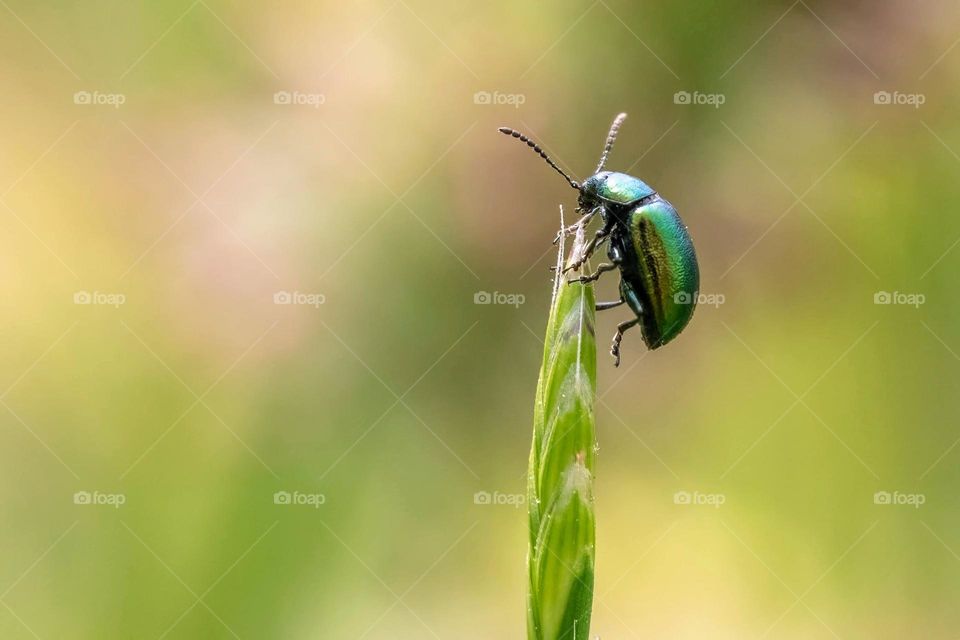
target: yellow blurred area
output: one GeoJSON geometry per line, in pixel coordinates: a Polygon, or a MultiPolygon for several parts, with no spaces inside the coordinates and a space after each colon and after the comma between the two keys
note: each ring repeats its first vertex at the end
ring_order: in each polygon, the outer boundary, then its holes
{"type": "MultiPolygon", "coordinates": [[[[608,166],[646,180],[680,210],[698,249],[704,299],[682,337],[649,354],[628,332],[619,369],[602,353],[599,364],[596,599],[591,638],[955,638],[960,619],[957,398],[960,375],[958,265],[960,9],[948,2],[797,3],[445,3],[420,0],[253,4],[208,0],[142,3],[0,1],[0,287],[0,509],[0,638],[353,638],[524,638],[526,520],[522,497],[560,203],[571,217],[576,194],[532,153],[495,132],[502,124],[525,131],[579,180],[594,168],[613,115],[629,112],[608,166]]],[[[627,312],[620,308],[597,316],[603,345],[627,312]]],[[[599,299],[616,297],[615,273],[598,284],[599,299]]]]}

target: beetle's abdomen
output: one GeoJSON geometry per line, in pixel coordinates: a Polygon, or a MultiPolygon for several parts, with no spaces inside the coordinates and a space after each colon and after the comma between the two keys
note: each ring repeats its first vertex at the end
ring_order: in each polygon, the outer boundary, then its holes
{"type": "Polygon", "coordinates": [[[633,208],[627,220],[627,236],[625,242],[633,254],[625,263],[622,286],[625,299],[641,320],[641,328],[645,344],[651,349],[664,345],[680,333],[692,317],[699,291],[699,268],[693,244],[685,226],[673,206],[658,197],[655,201],[633,208]]]}

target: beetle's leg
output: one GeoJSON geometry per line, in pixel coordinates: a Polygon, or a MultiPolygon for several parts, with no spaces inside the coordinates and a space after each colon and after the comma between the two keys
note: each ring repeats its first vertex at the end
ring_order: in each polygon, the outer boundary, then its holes
{"type": "Polygon", "coordinates": [[[562,237],[574,234],[579,227],[582,221],[578,221],[578,222],[562,229],[558,231],[552,243],[554,245],[558,244],[562,237]]]}
{"type": "Polygon", "coordinates": [[[622,323],[618,325],[616,334],[614,336],[610,352],[615,360],[615,367],[618,367],[620,363],[620,346],[624,332],[639,323],[639,319],[634,319],[622,323]]]}
{"type": "Polygon", "coordinates": [[[580,227],[588,224],[600,209],[596,208],[586,214],[576,222],[560,230],[553,241],[554,246],[558,243],[563,236],[574,234],[580,227]]]}
{"type": "Polygon", "coordinates": [[[601,302],[597,302],[595,306],[596,311],[601,311],[617,307],[623,304],[626,301],[622,298],[617,301],[601,302]]]}
{"type": "MultiPolygon", "coordinates": [[[[608,234],[601,237],[589,254],[585,254],[586,248],[578,259],[573,262],[569,266],[562,269],[560,273],[564,274],[571,270],[577,270],[590,256],[610,238],[610,234],[608,234]]],[[[554,266],[550,266],[549,271],[556,271],[558,267],[554,266]]],[[[619,263],[619,259],[614,262],[619,263]]]]}
{"type": "Polygon", "coordinates": [[[612,224],[597,231],[595,235],[582,251],[579,257],[563,270],[563,274],[571,270],[577,270],[592,254],[598,245],[607,239],[612,231],[612,224]]]}
{"type": "Polygon", "coordinates": [[[567,284],[571,284],[577,282],[584,284],[598,280],[601,275],[606,272],[617,269],[617,265],[610,263],[601,263],[593,274],[580,276],[580,277],[569,280],[567,284]]]}

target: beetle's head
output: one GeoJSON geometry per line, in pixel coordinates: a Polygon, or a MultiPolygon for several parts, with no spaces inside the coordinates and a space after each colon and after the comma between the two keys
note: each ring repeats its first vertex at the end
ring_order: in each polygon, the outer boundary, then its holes
{"type": "Polygon", "coordinates": [[[604,183],[609,172],[600,172],[590,177],[581,184],[579,191],[578,206],[582,214],[587,214],[603,204],[602,200],[599,195],[600,190],[604,183]]]}

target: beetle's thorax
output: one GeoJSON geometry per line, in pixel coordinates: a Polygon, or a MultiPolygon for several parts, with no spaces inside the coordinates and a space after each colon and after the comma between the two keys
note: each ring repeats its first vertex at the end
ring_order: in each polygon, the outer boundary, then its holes
{"type": "Polygon", "coordinates": [[[599,207],[617,207],[631,205],[645,198],[655,196],[656,192],[639,178],[622,173],[616,172],[602,171],[588,178],[581,184],[580,191],[579,204],[582,210],[589,211],[599,207]]]}

